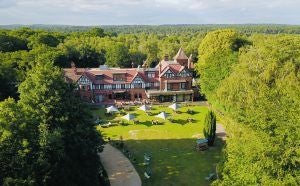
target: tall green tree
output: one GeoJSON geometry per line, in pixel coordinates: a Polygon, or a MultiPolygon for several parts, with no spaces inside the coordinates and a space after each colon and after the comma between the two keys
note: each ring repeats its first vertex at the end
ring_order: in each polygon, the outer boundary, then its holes
{"type": "Polygon", "coordinates": [[[9,55],[1,53],[0,54],[0,97],[0,101],[5,99],[9,97],[12,97],[16,98],[17,96],[17,79],[18,79],[17,75],[17,71],[14,67],[14,64],[13,64],[6,60],[9,58],[9,55]]]}
{"type": "Polygon", "coordinates": [[[142,52],[146,54],[147,56],[147,57],[146,61],[148,66],[151,67],[155,65],[156,65],[159,60],[158,55],[159,50],[157,40],[157,38],[153,37],[150,39],[149,37],[149,40],[144,43],[142,43],[140,47],[142,52]]]}
{"type": "Polygon", "coordinates": [[[27,50],[27,43],[26,41],[16,37],[10,35],[6,32],[0,31],[0,52],[11,52],[21,50],[27,50]]]}
{"type": "Polygon", "coordinates": [[[300,144],[300,117],[298,113],[300,113],[300,86],[299,71],[300,37],[295,35],[284,35],[270,36],[256,35],[250,38],[253,42],[253,46],[246,49],[239,54],[239,63],[232,69],[232,73],[225,79],[222,82],[216,92],[216,98],[227,116],[233,118],[230,127],[233,133],[227,142],[225,161],[222,172],[223,176],[220,183],[227,185],[231,184],[246,185],[253,185],[257,184],[268,185],[297,185],[300,183],[299,170],[300,161],[299,160],[300,154],[299,150],[300,144]]]}
{"type": "Polygon", "coordinates": [[[32,137],[35,133],[29,129],[32,125],[29,123],[25,122],[23,114],[20,110],[20,108],[15,101],[11,98],[10,98],[0,103],[0,160],[1,164],[0,169],[0,185],[35,185],[36,183],[35,179],[32,175],[34,171],[32,166],[35,161],[35,152],[34,150],[36,146],[33,146],[31,142],[32,137]]]}
{"type": "Polygon", "coordinates": [[[209,110],[205,117],[205,118],[203,130],[204,137],[208,140],[208,144],[209,146],[213,146],[215,140],[216,134],[216,116],[213,112],[213,111],[209,110]]]}
{"type": "Polygon", "coordinates": [[[40,45],[46,45],[50,47],[55,47],[61,42],[59,38],[54,35],[55,34],[42,32],[41,33],[37,33],[29,38],[30,42],[28,45],[31,48],[33,48],[40,45]]]}
{"type": "Polygon", "coordinates": [[[103,37],[107,34],[105,34],[103,29],[98,27],[95,27],[91,29],[86,32],[85,35],[89,36],[90,37],[103,37]]]}
{"type": "Polygon", "coordinates": [[[130,60],[129,49],[123,44],[118,42],[116,43],[111,43],[108,45],[107,46],[105,50],[106,50],[106,55],[105,53],[106,60],[105,64],[112,67],[125,67],[130,68],[131,66],[132,61],[130,60]]]}
{"type": "Polygon", "coordinates": [[[98,154],[101,150],[101,139],[93,123],[90,119],[90,113],[86,106],[74,94],[73,87],[65,83],[62,73],[59,68],[55,67],[49,62],[45,64],[38,63],[36,67],[29,71],[25,80],[19,87],[20,99],[17,104],[11,99],[0,105],[0,129],[1,139],[0,143],[1,165],[0,170],[1,180],[0,184],[14,185],[18,184],[33,185],[99,185],[99,179],[98,174],[100,167],[99,157],[98,154]]]}
{"type": "Polygon", "coordinates": [[[233,30],[227,29],[222,30],[218,30],[208,33],[202,41],[199,47],[199,51],[198,52],[199,56],[197,65],[196,69],[200,75],[200,79],[201,91],[207,97],[210,102],[215,102],[215,91],[219,86],[222,80],[229,76],[232,70],[232,66],[238,62],[238,55],[239,49],[243,46],[248,43],[239,33],[233,30]]]}
{"type": "Polygon", "coordinates": [[[64,67],[70,67],[71,62],[75,63],[77,67],[85,68],[88,67],[97,67],[104,64],[106,60],[105,57],[105,52],[104,47],[103,47],[101,42],[97,40],[102,38],[92,37],[71,37],[73,38],[68,38],[64,43],[58,46],[58,49],[62,51],[65,55],[66,59],[64,63],[62,61],[63,66],[59,65],[59,66],[64,67]]]}

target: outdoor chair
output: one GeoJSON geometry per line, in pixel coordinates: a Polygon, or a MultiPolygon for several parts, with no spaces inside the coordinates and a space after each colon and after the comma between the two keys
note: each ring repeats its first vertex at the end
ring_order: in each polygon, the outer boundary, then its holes
{"type": "Polygon", "coordinates": [[[150,167],[148,166],[145,171],[144,174],[145,178],[148,179],[151,177],[152,173],[152,171],[150,167]]]}
{"type": "Polygon", "coordinates": [[[193,122],[195,120],[192,118],[188,118],[187,121],[189,122],[193,122]]]}
{"type": "Polygon", "coordinates": [[[216,179],[216,174],[215,173],[211,173],[206,177],[204,178],[208,181],[214,181],[212,180],[216,179]]]}
{"type": "Polygon", "coordinates": [[[151,155],[148,153],[144,153],[144,161],[145,165],[149,165],[151,160],[151,155]]]}
{"type": "Polygon", "coordinates": [[[145,178],[149,179],[151,176],[146,173],[148,172],[144,172],[144,174],[145,178]]]}
{"type": "Polygon", "coordinates": [[[188,114],[194,114],[194,111],[189,109],[187,111],[188,114]]]}

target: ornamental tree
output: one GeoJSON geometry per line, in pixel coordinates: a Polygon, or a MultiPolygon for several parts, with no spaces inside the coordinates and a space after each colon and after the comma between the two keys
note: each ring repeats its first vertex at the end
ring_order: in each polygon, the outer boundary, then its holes
{"type": "Polygon", "coordinates": [[[205,121],[203,131],[203,133],[205,137],[208,141],[208,145],[211,146],[213,146],[216,134],[216,117],[214,113],[212,112],[214,111],[210,111],[206,114],[205,119],[205,121]]]}

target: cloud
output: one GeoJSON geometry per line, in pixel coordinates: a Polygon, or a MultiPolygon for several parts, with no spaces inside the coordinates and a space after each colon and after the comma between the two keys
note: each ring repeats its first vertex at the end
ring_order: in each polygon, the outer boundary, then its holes
{"type": "Polygon", "coordinates": [[[197,23],[201,24],[212,23],[275,23],[300,24],[300,15],[297,9],[300,5],[300,1],[290,0],[193,0],[0,0],[0,24],[16,24],[14,23],[27,24],[41,23],[48,24],[62,24],[85,25],[118,24],[165,24],[170,23],[174,24],[187,23],[197,23]]]}
{"type": "Polygon", "coordinates": [[[0,0],[0,9],[3,9],[15,6],[16,5],[16,1],[12,0],[0,0]]]}

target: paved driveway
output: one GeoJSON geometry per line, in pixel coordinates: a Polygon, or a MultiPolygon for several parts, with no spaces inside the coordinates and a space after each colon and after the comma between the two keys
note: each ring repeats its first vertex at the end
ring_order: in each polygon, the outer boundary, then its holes
{"type": "Polygon", "coordinates": [[[101,161],[108,175],[111,186],[141,186],[141,180],[138,174],[135,169],[131,163],[120,151],[113,147],[109,144],[105,144],[103,152],[100,155],[101,161]]]}

